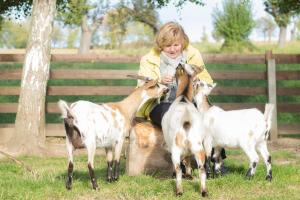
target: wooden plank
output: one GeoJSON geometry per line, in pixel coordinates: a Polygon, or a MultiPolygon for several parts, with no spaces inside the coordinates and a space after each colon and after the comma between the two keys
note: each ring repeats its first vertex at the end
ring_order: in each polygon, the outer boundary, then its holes
{"type": "Polygon", "coordinates": [[[274,106],[274,108],[272,118],[272,123],[270,131],[270,138],[271,140],[275,140],[278,139],[278,135],[277,118],[277,103],[276,84],[276,67],[275,60],[273,59],[269,59],[267,62],[268,80],[268,96],[269,100],[268,102],[273,104],[274,106]]]}
{"type": "Polygon", "coordinates": [[[86,54],[82,55],[78,54],[52,54],[51,57],[51,61],[68,62],[99,62],[97,61],[106,62],[120,62],[120,63],[124,62],[128,63],[129,62],[139,62],[141,58],[141,56],[131,56],[111,55],[104,55],[100,54],[90,53],[91,54],[86,54]]]}
{"type": "Polygon", "coordinates": [[[87,69],[83,70],[75,69],[73,70],[51,70],[50,73],[50,79],[132,79],[127,77],[127,75],[135,75],[137,74],[137,70],[89,70],[87,69]]]}
{"type": "Polygon", "coordinates": [[[24,58],[24,54],[23,53],[21,54],[0,54],[0,62],[23,62],[24,58]]]}
{"type": "MultiPolygon", "coordinates": [[[[47,95],[63,95],[67,96],[86,95],[102,95],[106,96],[113,95],[128,95],[134,90],[135,86],[50,86],[47,90],[47,95]]],[[[267,88],[263,87],[216,87],[212,93],[214,95],[247,95],[245,96],[254,95],[263,95],[267,94],[267,88]]],[[[19,95],[20,87],[9,87],[5,86],[0,88],[0,95],[19,95]]],[[[286,94],[286,91],[282,93],[286,94]]]]}
{"type": "Polygon", "coordinates": [[[300,80],[300,70],[298,71],[277,71],[276,74],[276,79],[279,80],[300,80]]]}
{"type": "Polygon", "coordinates": [[[266,95],[267,93],[267,88],[265,87],[218,87],[218,86],[212,91],[212,95],[241,95],[245,96],[254,95],[266,95]]]}
{"type": "Polygon", "coordinates": [[[13,86],[15,87],[9,86],[0,86],[0,95],[19,95],[20,91],[20,87],[13,86]]]}
{"type": "MultiPolygon", "coordinates": [[[[119,56],[109,55],[109,56],[97,54],[87,54],[83,55],[75,54],[51,54],[51,61],[64,62],[94,62],[98,61],[105,62],[139,62],[142,56],[119,56]]],[[[240,54],[203,54],[202,56],[206,64],[261,64],[265,63],[264,54],[238,55],[240,54]]],[[[24,54],[0,54],[0,62],[23,62],[24,58],[24,54]]]]}
{"type": "Polygon", "coordinates": [[[281,64],[299,64],[300,62],[300,54],[273,54],[276,61],[276,63],[281,64]]]}
{"type": "Polygon", "coordinates": [[[264,64],[265,62],[265,58],[264,54],[253,54],[249,55],[233,54],[202,54],[203,59],[205,64],[264,64]]]}
{"type": "Polygon", "coordinates": [[[20,69],[14,69],[10,70],[1,70],[0,73],[0,80],[20,80],[22,75],[22,70],[20,69]]]}
{"type": "MultiPolygon", "coordinates": [[[[139,62],[141,57],[142,56],[131,56],[109,55],[105,55],[99,54],[91,53],[86,55],[72,54],[51,54],[51,61],[55,61],[62,62],[64,61],[69,62],[94,62],[98,61],[109,62],[139,62]]],[[[250,54],[246,55],[236,54],[202,54],[203,59],[205,63],[212,64],[265,64],[265,54],[250,54]]],[[[295,64],[300,63],[300,54],[273,54],[272,56],[276,61],[277,63],[282,64],[295,64]]],[[[0,54],[0,62],[23,62],[24,58],[24,54],[0,54]]]]}
{"type": "Polygon", "coordinates": [[[279,87],[281,88],[277,88],[277,95],[300,95],[300,87],[279,87]]]}
{"type": "Polygon", "coordinates": [[[47,90],[47,95],[96,95],[103,95],[107,96],[114,95],[127,95],[133,92],[133,91],[135,87],[131,86],[49,86],[47,90]]]}
{"type": "Polygon", "coordinates": [[[217,70],[219,71],[210,70],[209,72],[213,79],[216,80],[253,80],[265,80],[267,79],[267,75],[266,72],[245,71],[225,71],[217,70]]]}

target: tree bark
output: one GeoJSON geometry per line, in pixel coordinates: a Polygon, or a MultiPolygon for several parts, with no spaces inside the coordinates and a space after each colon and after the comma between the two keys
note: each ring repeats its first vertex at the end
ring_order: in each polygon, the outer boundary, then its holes
{"type": "Polygon", "coordinates": [[[13,153],[15,155],[33,155],[40,154],[45,144],[45,102],[47,83],[49,77],[50,63],[51,35],[53,28],[53,22],[56,9],[56,0],[33,0],[33,5],[31,26],[31,30],[28,41],[23,67],[21,86],[18,109],[15,124],[15,132],[7,146],[9,152],[13,153]]]}
{"type": "Polygon", "coordinates": [[[78,53],[81,54],[85,54],[89,53],[90,48],[91,44],[92,36],[98,25],[94,24],[90,27],[88,26],[87,21],[87,16],[84,16],[81,25],[81,35],[79,51],[78,53]]]}
{"type": "Polygon", "coordinates": [[[286,38],[286,27],[282,26],[281,25],[280,30],[278,44],[279,47],[282,48],[285,46],[286,38]]]}

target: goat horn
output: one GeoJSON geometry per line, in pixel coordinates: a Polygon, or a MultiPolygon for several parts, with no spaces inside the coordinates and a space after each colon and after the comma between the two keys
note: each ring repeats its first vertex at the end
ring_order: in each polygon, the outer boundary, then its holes
{"type": "Polygon", "coordinates": [[[135,79],[141,79],[139,80],[149,81],[153,79],[148,77],[138,75],[128,74],[127,77],[135,79]]]}

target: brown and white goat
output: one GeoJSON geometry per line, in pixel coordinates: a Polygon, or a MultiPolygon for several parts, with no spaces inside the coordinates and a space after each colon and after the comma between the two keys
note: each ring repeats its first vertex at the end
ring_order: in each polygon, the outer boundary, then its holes
{"type": "Polygon", "coordinates": [[[99,105],[88,101],[78,101],[68,106],[66,102],[61,100],[58,103],[64,122],[67,137],[66,138],[66,144],[69,158],[68,171],[68,178],[66,184],[66,189],[71,189],[72,185],[73,169],[73,152],[75,149],[84,147],[87,149],[88,157],[88,167],[93,189],[97,189],[98,186],[94,172],[94,158],[96,147],[104,147],[106,151],[107,163],[107,181],[110,182],[119,179],[119,174],[120,156],[124,139],[130,128],[133,117],[140,106],[150,98],[157,98],[167,91],[167,87],[158,83],[155,79],[147,82],[142,86],[134,90],[135,91],[122,101],[114,103],[107,103],[99,105]]]}
{"type": "Polygon", "coordinates": [[[176,78],[178,87],[175,101],[171,105],[169,109],[164,116],[162,120],[162,128],[165,141],[169,152],[171,152],[171,156],[176,175],[176,195],[182,195],[183,191],[181,182],[182,180],[182,171],[180,167],[180,161],[186,156],[193,155],[197,163],[201,185],[200,189],[202,197],[207,195],[206,184],[206,174],[204,166],[205,160],[205,151],[202,143],[204,139],[204,127],[202,123],[201,117],[196,108],[192,102],[193,92],[192,82],[193,77],[188,74],[181,65],[176,69],[176,78]]]}

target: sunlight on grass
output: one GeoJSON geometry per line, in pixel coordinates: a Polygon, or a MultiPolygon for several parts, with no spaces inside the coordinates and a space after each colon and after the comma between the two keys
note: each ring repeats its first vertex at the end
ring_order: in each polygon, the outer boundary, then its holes
{"type": "MultiPolygon", "coordinates": [[[[39,175],[34,177],[12,161],[5,159],[0,160],[0,199],[134,199],[179,199],[174,196],[175,180],[170,178],[170,174],[143,175],[130,177],[125,174],[125,160],[121,158],[121,176],[119,182],[109,183],[105,182],[106,172],[106,162],[104,156],[95,156],[95,172],[100,189],[94,192],[91,188],[87,167],[87,157],[83,155],[81,156],[76,156],[74,162],[74,179],[72,191],[66,191],[65,186],[67,163],[67,159],[62,157],[50,158],[30,157],[28,156],[19,158],[27,165],[31,166],[39,175]]],[[[258,165],[257,172],[252,180],[246,180],[245,175],[248,168],[248,159],[241,150],[228,150],[225,163],[229,170],[228,174],[222,177],[207,180],[207,186],[209,193],[209,199],[294,199],[300,195],[300,187],[299,182],[300,178],[299,157],[294,153],[283,150],[277,150],[271,153],[274,161],[273,168],[273,172],[274,180],[270,183],[264,180],[265,176],[265,168],[262,160],[258,165]],[[293,162],[277,165],[276,162],[281,159],[292,160],[293,162]]],[[[183,179],[184,194],[180,199],[200,199],[199,184],[199,180],[197,177],[197,169],[192,174],[196,177],[192,181],[183,179]]]]}

